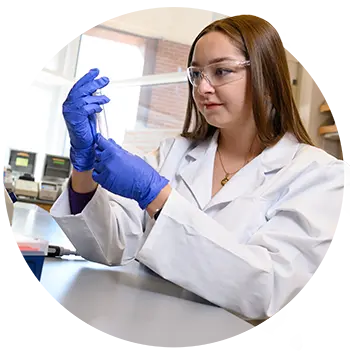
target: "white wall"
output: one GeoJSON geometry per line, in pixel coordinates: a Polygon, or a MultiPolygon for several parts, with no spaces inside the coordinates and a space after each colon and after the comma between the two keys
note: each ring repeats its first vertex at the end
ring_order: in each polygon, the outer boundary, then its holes
{"type": "Polygon", "coordinates": [[[190,45],[200,31],[211,22],[215,13],[203,10],[186,8],[157,8],[155,9],[143,10],[121,16],[107,21],[102,24],[107,27],[122,30],[144,36],[148,36],[161,39],[168,40],[184,44],[190,45]]]}
{"type": "MultiPolygon", "coordinates": [[[[181,43],[190,45],[198,33],[207,25],[214,20],[227,16],[231,14],[231,9],[199,9],[183,6],[176,6],[172,7],[163,7],[148,9],[114,9],[111,16],[97,17],[97,23],[129,32],[141,35],[170,40],[181,43]]],[[[289,40],[296,40],[299,42],[297,46],[307,48],[312,47],[317,48],[334,47],[341,48],[345,45],[343,36],[344,28],[344,24],[343,9],[309,9],[275,9],[256,9],[257,15],[266,16],[272,16],[272,23],[280,25],[281,36],[289,40]]]]}

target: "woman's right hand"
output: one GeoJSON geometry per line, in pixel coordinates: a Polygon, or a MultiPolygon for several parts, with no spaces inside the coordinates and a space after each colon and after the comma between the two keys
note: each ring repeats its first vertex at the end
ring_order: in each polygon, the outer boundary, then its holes
{"type": "Polygon", "coordinates": [[[102,111],[101,105],[109,102],[109,98],[103,95],[93,95],[97,90],[106,86],[110,82],[107,77],[96,78],[99,74],[99,69],[92,69],[80,79],[75,84],[70,91],[63,105],[63,114],[69,134],[71,144],[70,157],[74,168],[80,172],[92,169],[95,158],[94,146],[96,133],[96,119],[95,114],[102,111]]]}

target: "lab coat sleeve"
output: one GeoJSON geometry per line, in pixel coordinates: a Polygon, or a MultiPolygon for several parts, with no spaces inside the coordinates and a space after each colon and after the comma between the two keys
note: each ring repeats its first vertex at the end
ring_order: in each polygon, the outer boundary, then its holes
{"type": "Polygon", "coordinates": [[[143,262],[165,278],[191,291],[213,303],[248,319],[264,319],[273,315],[292,299],[304,286],[316,270],[325,255],[335,231],[341,208],[344,180],[343,165],[335,162],[334,165],[312,168],[296,179],[294,183],[277,202],[270,207],[266,216],[267,222],[251,235],[247,243],[237,243],[235,231],[230,231],[182,197],[177,191],[173,190],[140,253],[143,262]]]}
{"type": "MultiPolygon", "coordinates": [[[[95,262],[107,265],[123,265],[134,259],[145,239],[143,237],[148,215],[146,211],[141,210],[136,201],[115,195],[99,186],[92,198],[84,208],[81,213],[72,215],[70,210],[68,189],[64,191],[52,207],[50,213],[74,246],[79,254],[86,259],[95,262]]],[[[175,139],[167,139],[161,143],[159,148],[155,151],[144,156],[144,160],[156,169],[160,167],[175,139]]]]}

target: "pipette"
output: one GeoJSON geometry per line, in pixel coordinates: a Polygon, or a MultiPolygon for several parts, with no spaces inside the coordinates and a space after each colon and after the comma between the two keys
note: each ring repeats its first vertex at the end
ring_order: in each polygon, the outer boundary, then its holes
{"type": "Polygon", "coordinates": [[[49,245],[48,248],[47,256],[50,257],[60,257],[64,255],[72,255],[79,256],[79,254],[75,251],[67,249],[61,246],[53,245],[49,245]]]}

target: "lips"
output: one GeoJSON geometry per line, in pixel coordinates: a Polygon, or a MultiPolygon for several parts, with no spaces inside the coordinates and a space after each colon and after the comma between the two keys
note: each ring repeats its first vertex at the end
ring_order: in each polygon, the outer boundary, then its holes
{"type": "Polygon", "coordinates": [[[219,107],[223,105],[224,104],[210,103],[205,103],[207,104],[203,104],[206,110],[207,109],[214,109],[219,107]]]}

